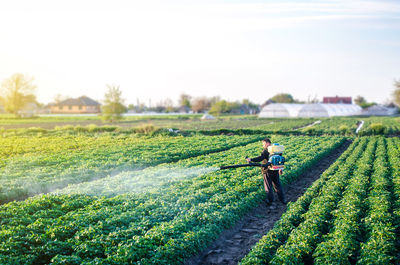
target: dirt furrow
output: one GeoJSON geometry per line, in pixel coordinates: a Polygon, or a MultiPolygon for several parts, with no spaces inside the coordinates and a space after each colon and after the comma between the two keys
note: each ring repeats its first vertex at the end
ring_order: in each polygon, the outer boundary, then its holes
{"type": "MultiPolygon", "coordinates": [[[[225,231],[206,249],[197,255],[187,260],[184,265],[202,264],[211,265],[228,265],[237,264],[250,250],[259,240],[263,236],[273,227],[276,222],[286,210],[286,206],[278,201],[276,194],[274,194],[275,200],[271,205],[261,204],[246,215],[233,227],[225,231]]],[[[346,150],[352,141],[347,141],[334,150],[316,165],[285,188],[285,193],[287,201],[296,201],[314,181],[318,179],[323,172],[346,150]]],[[[259,189],[263,189],[262,185],[259,189]]],[[[260,178],[262,177],[260,172],[260,178]]]]}

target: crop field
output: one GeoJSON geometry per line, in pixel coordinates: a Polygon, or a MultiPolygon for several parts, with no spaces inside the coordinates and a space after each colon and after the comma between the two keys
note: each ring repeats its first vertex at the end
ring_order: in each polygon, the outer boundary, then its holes
{"type": "Polygon", "coordinates": [[[48,192],[54,189],[63,187],[71,183],[76,183],[104,177],[122,171],[133,171],[147,166],[176,161],[193,156],[219,151],[261,140],[261,136],[254,135],[244,136],[214,136],[210,137],[202,136],[185,137],[179,136],[160,136],[149,137],[145,136],[100,134],[102,135],[46,135],[21,137],[21,136],[0,137],[0,144],[2,148],[0,152],[0,202],[21,198],[39,193],[48,192]]]}
{"type": "MultiPolygon", "coordinates": [[[[84,195],[88,188],[82,185],[68,187],[67,192],[71,195],[53,195],[33,197],[23,202],[5,204],[1,209],[2,237],[2,263],[11,264],[22,264],[28,262],[32,264],[45,264],[51,261],[63,258],[77,259],[90,263],[96,256],[98,260],[123,264],[147,260],[154,263],[161,262],[165,264],[183,259],[210,240],[230,222],[239,217],[241,213],[261,199],[264,194],[258,187],[260,185],[259,170],[255,169],[249,171],[244,169],[232,172],[217,171],[206,173],[190,179],[143,193],[126,193],[126,187],[118,185],[119,181],[105,181],[93,186],[106,185],[104,195],[113,197],[97,199],[84,195]],[[59,251],[68,255],[54,257],[46,251],[42,254],[37,250],[47,246],[53,248],[50,252],[59,251]],[[4,249],[9,251],[13,244],[15,256],[5,256],[4,249]],[[73,204],[75,200],[78,209],[63,204],[73,204]],[[115,197],[113,192],[118,193],[121,188],[123,194],[115,197]],[[25,211],[32,206],[36,214],[32,215],[32,210],[25,211]],[[36,244],[38,248],[27,247],[32,243],[36,244]],[[50,211],[45,210],[50,206],[57,208],[50,211]],[[36,240],[40,238],[40,242],[33,242],[28,239],[36,240]],[[170,256],[172,250],[176,254],[170,256]],[[16,212],[21,213],[16,218],[16,212]],[[185,240],[188,244],[182,245],[185,240]],[[35,235],[32,239],[32,231],[35,235]],[[24,258],[29,257],[30,261],[24,258]]],[[[310,165],[317,162],[319,157],[341,142],[344,138],[320,137],[316,138],[306,137],[277,137],[273,140],[289,145],[296,145],[297,149],[287,153],[288,161],[288,171],[283,182],[287,183],[298,176],[310,165]]],[[[220,162],[237,161],[249,154],[254,155],[259,142],[227,151],[180,161],[177,166],[193,167],[199,165],[215,168],[220,162]]]]}
{"type": "MultiPolygon", "coordinates": [[[[188,122],[180,131],[162,129],[157,131],[141,132],[127,128],[74,125],[53,130],[44,128],[3,129],[0,135],[0,264],[10,265],[35,264],[290,264],[400,264],[400,140],[397,134],[399,118],[353,117],[310,119],[256,119],[252,117],[223,117],[219,128],[216,123],[211,126],[188,122]],[[244,245],[247,239],[235,236],[236,226],[255,209],[265,206],[266,195],[259,167],[247,167],[220,171],[220,165],[247,164],[245,157],[257,157],[262,150],[261,140],[268,136],[274,142],[285,146],[285,169],[280,179],[285,190],[301,189],[300,194],[285,205],[278,201],[273,202],[264,214],[274,215],[277,221],[265,233],[256,235],[257,241],[251,245],[244,245]],[[202,262],[201,257],[210,253],[225,254],[224,248],[211,249],[223,234],[225,240],[244,250],[231,259],[220,258],[214,263],[202,262]],[[300,181],[308,174],[317,174],[310,185],[300,181]],[[365,124],[358,135],[354,132],[362,120],[365,124]],[[188,259],[199,256],[197,263],[188,263],[188,259]],[[325,169],[316,172],[323,164],[325,169]],[[275,208],[283,209],[280,214],[275,208]]],[[[165,117],[164,124],[183,123],[182,117],[165,117]]],[[[244,231],[249,224],[241,224],[244,231]]],[[[259,218],[256,214],[251,221],[259,218]]]]}
{"type": "Polygon", "coordinates": [[[394,261],[399,262],[398,244],[400,179],[400,142],[398,138],[373,138],[359,138],[353,143],[353,147],[325,172],[318,181],[314,183],[300,199],[289,206],[287,211],[273,229],[263,237],[250,253],[242,260],[242,264],[374,264],[387,264],[394,261]]]}

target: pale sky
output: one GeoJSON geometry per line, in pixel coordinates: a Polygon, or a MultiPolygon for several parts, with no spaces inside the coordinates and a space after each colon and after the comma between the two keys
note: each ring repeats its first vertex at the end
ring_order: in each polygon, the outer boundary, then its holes
{"type": "Polygon", "coordinates": [[[257,103],[262,103],[279,92],[291,93],[295,98],[302,100],[316,96],[321,100],[323,96],[352,96],[363,95],[368,101],[383,102],[390,97],[395,79],[400,79],[400,1],[329,0],[315,1],[191,1],[167,0],[157,1],[51,0],[1,0],[0,5],[0,82],[17,71],[34,77],[37,87],[36,93],[39,101],[45,103],[51,102],[56,94],[73,97],[85,95],[101,101],[106,90],[106,84],[115,84],[120,86],[127,103],[136,103],[137,99],[147,104],[151,98],[153,104],[168,97],[176,103],[180,93],[186,93],[195,96],[219,96],[224,99],[233,100],[249,99],[257,103]]]}

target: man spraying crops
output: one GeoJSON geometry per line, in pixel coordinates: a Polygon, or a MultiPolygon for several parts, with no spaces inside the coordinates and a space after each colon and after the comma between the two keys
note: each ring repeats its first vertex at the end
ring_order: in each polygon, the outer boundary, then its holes
{"type": "MultiPolygon", "coordinates": [[[[280,181],[279,177],[283,172],[281,168],[272,168],[272,164],[270,167],[261,167],[262,174],[264,179],[264,186],[267,196],[268,204],[273,202],[274,198],[272,188],[273,187],[278,196],[279,200],[283,203],[286,204],[284,193],[280,181]]],[[[267,164],[267,163],[271,164],[269,161],[270,157],[270,152],[268,152],[268,147],[272,147],[271,142],[269,138],[265,138],[262,142],[264,148],[260,156],[253,158],[245,158],[249,162],[260,162],[263,164],[267,164]]]]}

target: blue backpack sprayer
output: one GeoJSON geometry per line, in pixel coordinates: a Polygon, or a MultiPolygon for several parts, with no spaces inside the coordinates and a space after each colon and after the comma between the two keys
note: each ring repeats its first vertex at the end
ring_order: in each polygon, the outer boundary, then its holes
{"type": "Polygon", "coordinates": [[[277,143],[275,143],[267,147],[267,149],[269,154],[270,154],[268,162],[264,164],[250,162],[246,164],[242,164],[226,166],[221,166],[220,169],[226,169],[244,167],[262,167],[267,168],[270,170],[283,170],[284,168],[285,159],[282,155],[284,151],[284,146],[277,143]]]}

